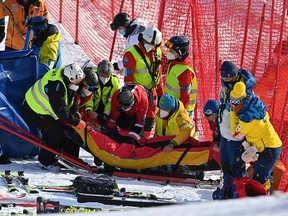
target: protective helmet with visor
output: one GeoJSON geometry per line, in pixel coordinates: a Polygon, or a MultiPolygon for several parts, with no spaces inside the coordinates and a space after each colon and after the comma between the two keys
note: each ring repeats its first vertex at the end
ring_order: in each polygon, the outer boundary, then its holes
{"type": "Polygon", "coordinates": [[[188,52],[190,42],[189,42],[188,38],[187,38],[183,36],[175,36],[170,39],[165,41],[165,46],[170,49],[172,49],[177,52],[178,55],[181,56],[188,52]]]}
{"type": "Polygon", "coordinates": [[[79,85],[83,80],[85,78],[85,74],[79,65],[73,63],[64,67],[63,72],[64,78],[64,82],[65,80],[69,87],[70,90],[77,91],[79,87],[79,85]]]}

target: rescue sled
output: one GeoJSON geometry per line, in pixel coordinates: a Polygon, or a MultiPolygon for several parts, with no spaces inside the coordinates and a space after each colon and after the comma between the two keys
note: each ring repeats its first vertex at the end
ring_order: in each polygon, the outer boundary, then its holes
{"type": "Polygon", "coordinates": [[[174,149],[170,152],[163,152],[163,147],[167,145],[174,136],[157,137],[146,140],[142,140],[138,141],[140,146],[135,145],[135,142],[131,143],[131,137],[128,131],[111,129],[99,130],[95,130],[88,126],[88,127],[82,130],[76,129],[89,150],[96,158],[111,166],[126,169],[141,170],[169,164],[179,166],[179,165],[192,166],[200,166],[214,160],[218,165],[219,170],[220,166],[219,152],[213,151],[213,145],[216,143],[210,142],[200,142],[191,138],[185,143],[174,149]]]}

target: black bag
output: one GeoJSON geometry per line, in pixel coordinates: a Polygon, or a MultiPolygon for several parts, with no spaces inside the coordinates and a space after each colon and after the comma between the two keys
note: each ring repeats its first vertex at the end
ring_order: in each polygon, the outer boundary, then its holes
{"type": "Polygon", "coordinates": [[[109,195],[113,194],[115,189],[118,189],[118,186],[115,180],[111,179],[109,176],[105,175],[100,175],[102,176],[91,178],[93,177],[77,176],[73,181],[73,185],[71,185],[75,188],[75,192],[78,193],[101,194],[104,195],[109,195]]]}

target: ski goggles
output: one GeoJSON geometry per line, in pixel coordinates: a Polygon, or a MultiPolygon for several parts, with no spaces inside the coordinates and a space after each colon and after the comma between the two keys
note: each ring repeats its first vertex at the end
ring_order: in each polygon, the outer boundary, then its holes
{"type": "Polygon", "coordinates": [[[173,43],[171,41],[167,40],[165,42],[165,46],[170,49],[173,47],[173,43]]]}
{"type": "Polygon", "coordinates": [[[211,109],[209,109],[205,111],[204,114],[206,117],[210,117],[213,113],[211,109]]]}
{"type": "Polygon", "coordinates": [[[245,98],[241,99],[230,99],[229,104],[230,102],[230,105],[234,106],[234,107],[239,105],[244,99],[245,98]]]}
{"type": "Polygon", "coordinates": [[[236,76],[237,74],[237,72],[235,71],[230,71],[220,70],[220,74],[221,78],[231,78],[236,76]]]}

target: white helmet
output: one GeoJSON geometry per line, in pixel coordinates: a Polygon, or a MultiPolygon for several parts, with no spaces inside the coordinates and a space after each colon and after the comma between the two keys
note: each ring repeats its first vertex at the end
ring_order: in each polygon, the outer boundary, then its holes
{"type": "Polygon", "coordinates": [[[143,33],[143,39],[145,39],[148,43],[156,45],[159,45],[161,43],[162,39],[162,34],[157,27],[153,26],[149,26],[151,27],[146,28],[143,33]]]}
{"type": "Polygon", "coordinates": [[[74,63],[70,64],[66,66],[65,67],[63,73],[69,80],[70,82],[74,81],[75,82],[76,80],[80,80],[81,78],[81,80],[85,77],[85,73],[83,71],[80,66],[74,63]]]}

